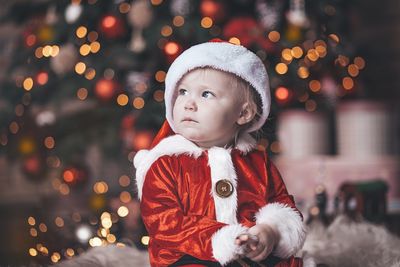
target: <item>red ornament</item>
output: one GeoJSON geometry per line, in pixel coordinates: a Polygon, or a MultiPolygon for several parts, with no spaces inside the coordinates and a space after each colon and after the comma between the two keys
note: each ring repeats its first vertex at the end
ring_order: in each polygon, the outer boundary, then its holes
{"type": "Polygon", "coordinates": [[[63,171],[62,176],[64,182],[70,185],[77,185],[84,184],[88,179],[88,171],[84,167],[77,165],[72,166],[68,167],[63,171]]]}
{"type": "Polygon", "coordinates": [[[99,80],[98,80],[95,86],[95,93],[100,99],[104,101],[108,101],[113,98],[116,94],[117,88],[118,87],[116,82],[113,80],[109,80],[104,78],[99,80]]]}
{"type": "Polygon", "coordinates": [[[125,24],[123,20],[119,17],[112,15],[105,15],[100,22],[100,30],[105,36],[106,37],[112,39],[118,38],[122,36],[126,33],[125,24]]]}
{"type": "Polygon", "coordinates": [[[166,43],[164,47],[164,52],[165,52],[168,63],[171,64],[175,59],[183,50],[182,46],[178,43],[176,42],[170,41],[166,43]]]}
{"type": "Polygon", "coordinates": [[[200,7],[200,11],[203,17],[209,17],[213,20],[217,22],[222,21],[226,14],[224,5],[222,2],[214,0],[203,0],[201,3],[200,7]]]}
{"type": "Polygon", "coordinates": [[[22,169],[25,174],[30,180],[37,181],[41,180],[46,177],[45,176],[45,165],[43,157],[42,157],[38,154],[32,154],[24,159],[22,165],[22,169]]]}
{"type": "Polygon", "coordinates": [[[287,88],[283,86],[279,86],[275,91],[275,98],[277,103],[281,105],[284,105],[290,102],[293,98],[293,92],[287,88]]]}
{"type": "Polygon", "coordinates": [[[135,133],[133,140],[133,149],[137,151],[143,149],[148,149],[150,146],[155,135],[152,131],[148,130],[144,130],[146,131],[140,131],[135,133]]]}
{"type": "Polygon", "coordinates": [[[239,39],[241,44],[246,47],[249,47],[255,44],[268,51],[274,50],[274,45],[266,37],[262,28],[254,18],[248,17],[241,17],[239,18],[235,18],[229,21],[225,26],[223,30],[223,34],[228,41],[230,38],[235,37],[239,39]]]}

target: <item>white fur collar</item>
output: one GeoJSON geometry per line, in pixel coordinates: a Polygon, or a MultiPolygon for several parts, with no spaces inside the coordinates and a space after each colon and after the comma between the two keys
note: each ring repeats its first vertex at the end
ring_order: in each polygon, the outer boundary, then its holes
{"type": "MultiPolygon", "coordinates": [[[[177,134],[163,139],[160,143],[150,150],[141,150],[135,155],[134,160],[134,165],[136,169],[136,179],[138,194],[139,199],[141,199],[143,185],[145,176],[148,170],[153,163],[159,158],[166,155],[175,155],[186,154],[192,156],[196,158],[202,154],[204,150],[182,136],[177,134]]],[[[247,154],[254,149],[256,145],[256,141],[252,136],[247,133],[243,133],[239,138],[237,142],[236,149],[240,150],[243,154],[247,154]]]]}

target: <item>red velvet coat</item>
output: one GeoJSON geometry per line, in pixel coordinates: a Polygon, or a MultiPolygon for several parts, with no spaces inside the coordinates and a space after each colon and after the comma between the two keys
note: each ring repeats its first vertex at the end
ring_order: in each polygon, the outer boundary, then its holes
{"type": "Polygon", "coordinates": [[[235,238],[257,223],[266,223],[275,226],[280,234],[280,241],[272,253],[283,260],[279,266],[301,266],[301,261],[293,260],[292,256],[302,246],[305,236],[301,215],[296,208],[292,196],[289,195],[278,171],[265,153],[254,149],[254,140],[249,136],[242,137],[234,149],[214,147],[205,151],[178,134],[164,139],[151,150],[140,151],[135,158],[136,174],[138,193],[141,203],[142,218],[150,236],[149,251],[151,266],[167,266],[177,261],[184,255],[190,255],[201,260],[215,261],[225,265],[237,258],[238,247],[234,243],[235,238]],[[228,197],[220,197],[216,191],[216,183],[222,179],[228,180],[233,186],[233,193],[228,197]]]}

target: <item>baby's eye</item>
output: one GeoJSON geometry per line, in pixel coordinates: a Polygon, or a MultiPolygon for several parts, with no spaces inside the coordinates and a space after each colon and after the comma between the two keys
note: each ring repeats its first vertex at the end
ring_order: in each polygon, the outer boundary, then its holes
{"type": "Polygon", "coordinates": [[[178,91],[179,95],[186,95],[187,94],[187,90],[185,89],[179,89],[178,91]]]}
{"type": "Polygon", "coordinates": [[[202,94],[202,97],[207,98],[214,97],[215,96],[212,92],[208,91],[204,91],[202,94]]]}

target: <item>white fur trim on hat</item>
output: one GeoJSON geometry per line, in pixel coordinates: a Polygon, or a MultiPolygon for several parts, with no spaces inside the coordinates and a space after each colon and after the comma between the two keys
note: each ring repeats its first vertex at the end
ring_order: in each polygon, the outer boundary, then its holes
{"type": "Polygon", "coordinates": [[[261,99],[262,105],[262,113],[259,120],[250,127],[246,132],[252,132],[261,128],[265,122],[268,116],[270,108],[270,92],[268,76],[264,64],[258,56],[249,50],[242,46],[224,42],[208,42],[193,46],[182,53],[171,65],[166,76],[165,83],[165,95],[166,117],[172,129],[175,131],[172,118],[172,113],[175,90],[178,83],[185,74],[192,70],[197,68],[208,67],[234,74],[246,81],[257,91],[261,99]]]}

